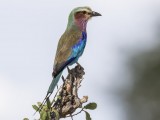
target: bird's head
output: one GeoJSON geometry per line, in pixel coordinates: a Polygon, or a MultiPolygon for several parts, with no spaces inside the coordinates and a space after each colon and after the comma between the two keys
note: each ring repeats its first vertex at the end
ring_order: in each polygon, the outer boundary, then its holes
{"type": "Polygon", "coordinates": [[[82,31],[86,29],[86,25],[89,19],[90,20],[92,17],[101,16],[101,14],[97,12],[93,11],[92,10],[90,7],[78,7],[74,9],[73,9],[70,14],[69,16],[68,25],[69,28],[73,27],[78,26],[78,29],[79,27],[82,31]]]}
{"type": "Polygon", "coordinates": [[[92,11],[92,9],[88,7],[78,7],[74,9],[73,9],[71,13],[74,18],[74,20],[79,20],[80,19],[86,21],[87,21],[91,18],[97,16],[101,16],[101,14],[97,12],[92,11]]]}

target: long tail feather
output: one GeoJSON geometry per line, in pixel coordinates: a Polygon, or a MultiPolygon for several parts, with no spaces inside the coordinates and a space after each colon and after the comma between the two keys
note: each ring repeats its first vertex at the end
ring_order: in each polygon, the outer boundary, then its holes
{"type": "Polygon", "coordinates": [[[51,95],[51,93],[47,93],[46,97],[44,99],[41,104],[33,115],[35,115],[39,110],[39,113],[42,109],[44,105],[47,101],[47,97],[48,99],[51,95]]]}
{"type": "Polygon", "coordinates": [[[52,94],[61,76],[62,72],[60,72],[52,81],[47,92],[47,94],[50,93],[52,94]]]}
{"type": "Polygon", "coordinates": [[[41,110],[46,102],[47,102],[47,98],[49,98],[53,92],[61,76],[62,72],[60,72],[52,81],[47,92],[47,94],[42,103],[39,107],[38,110],[33,114],[35,115],[38,111],[42,111],[41,110]]]}

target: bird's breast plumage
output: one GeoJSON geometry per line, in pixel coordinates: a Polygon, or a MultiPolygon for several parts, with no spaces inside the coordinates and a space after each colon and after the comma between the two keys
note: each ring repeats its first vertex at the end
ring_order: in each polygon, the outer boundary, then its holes
{"type": "MultiPolygon", "coordinates": [[[[84,49],[86,45],[87,37],[87,33],[86,32],[82,32],[82,36],[74,46],[72,46],[72,52],[69,58],[69,59],[75,57],[73,58],[77,58],[73,61],[76,62],[77,61],[79,57],[83,54],[84,49]]],[[[73,63],[73,62],[72,61],[72,63],[73,63]]]]}

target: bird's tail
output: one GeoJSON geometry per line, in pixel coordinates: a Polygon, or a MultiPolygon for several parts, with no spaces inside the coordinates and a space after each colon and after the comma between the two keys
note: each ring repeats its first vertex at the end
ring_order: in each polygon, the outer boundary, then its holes
{"type": "Polygon", "coordinates": [[[37,111],[38,112],[39,110],[40,112],[42,108],[47,101],[48,98],[50,97],[54,90],[61,76],[62,72],[61,72],[54,78],[53,79],[51,83],[47,92],[47,94],[43,101],[39,107],[38,109],[35,113],[35,115],[37,111]]]}
{"type": "Polygon", "coordinates": [[[47,92],[47,94],[51,93],[51,95],[54,90],[61,76],[62,72],[60,72],[52,81],[47,92]]]}

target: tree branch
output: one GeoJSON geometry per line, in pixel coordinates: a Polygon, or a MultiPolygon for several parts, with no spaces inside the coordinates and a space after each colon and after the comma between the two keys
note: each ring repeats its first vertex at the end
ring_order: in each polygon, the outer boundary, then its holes
{"type": "MultiPolygon", "coordinates": [[[[83,75],[85,74],[84,69],[84,68],[79,65],[76,66],[76,67],[70,70],[68,67],[68,75],[65,80],[64,77],[62,77],[63,81],[64,81],[62,86],[61,86],[57,96],[58,96],[56,100],[53,104],[52,108],[56,110],[59,114],[59,118],[71,117],[77,115],[78,113],[71,115],[77,110],[75,109],[81,108],[83,103],[87,102],[88,98],[88,96],[82,96],[84,97],[80,99],[78,95],[78,89],[80,88],[82,80],[83,80],[83,75]]],[[[79,112],[82,112],[83,108],[82,110],[79,112]]]]}

